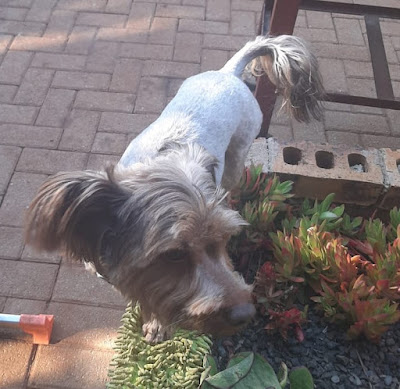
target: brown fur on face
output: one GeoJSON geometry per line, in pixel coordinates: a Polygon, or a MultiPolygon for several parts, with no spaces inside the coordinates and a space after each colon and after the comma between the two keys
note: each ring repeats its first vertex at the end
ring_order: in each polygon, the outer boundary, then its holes
{"type": "Polygon", "coordinates": [[[247,306],[250,302],[250,288],[239,275],[233,272],[225,247],[230,236],[238,231],[244,223],[238,214],[227,207],[224,200],[225,194],[215,186],[211,171],[216,161],[199,146],[189,145],[164,153],[145,164],[138,164],[128,168],[117,167],[106,172],[83,172],[59,173],[43,184],[28,211],[25,240],[40,249],[49,250],[61,249],[73,258],[93,263],[99,273],[131,300],[139,301],[146,318],[156,317],[163,327],[177,326],[214,333],[230,333],[237,329],[238,323],[232,323],[232,309],[237,306],[247,306]]]}

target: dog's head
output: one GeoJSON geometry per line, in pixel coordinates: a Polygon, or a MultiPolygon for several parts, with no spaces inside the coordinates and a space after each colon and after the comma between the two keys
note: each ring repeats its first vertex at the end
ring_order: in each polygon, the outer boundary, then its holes
{"type": "Polygon", "coordinates": [[[57,174],[44,183],[29,208],[26,229],[27,242],[45,251],[61,249],[70,257],[93,263],[99,273],[130,299],[139,301],[144,312],[155,315],[160,322],[166,325],[176,324],[180,327],[214,333],[232,333],[255,313],[251,301],[251,289],[233,269],[225,247],[230,236],[236,233],[244,223],[237,213],[226,206],[223,191],[216,188],[213,178],[215,160],[200,147],[190,146],[163,154],[147,163],[137,164],[129,168],[120,167],[110,168],[105,172],[88,171],[57,174]]]}

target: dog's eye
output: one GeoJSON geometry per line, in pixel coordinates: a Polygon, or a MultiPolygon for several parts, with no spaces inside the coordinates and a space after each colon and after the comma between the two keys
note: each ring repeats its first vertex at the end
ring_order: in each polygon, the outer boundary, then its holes
{"type": "Polygon", "coordinates": [[[187,252],[185,250],[175,249],[173,250],[169,250],[163,253],[162,255],[162,259],[172,262],[180,262],[184,260],[187,256],[187,252]]]}

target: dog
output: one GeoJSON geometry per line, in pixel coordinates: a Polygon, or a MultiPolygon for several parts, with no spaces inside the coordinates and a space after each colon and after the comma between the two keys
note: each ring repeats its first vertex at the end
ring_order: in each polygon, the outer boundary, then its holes
{"type": "Polygon", "coordinates": [[[177,326],[202,332],[220,335],[232,334],[248,322],[256,312],[251,299],[252,289],[234,269],[226,250],[227,241],[246,224],[239,214],[228,207],[226,199],[227,193],[239,182],[247,152],[261,127],[262,113],[250,90],[240,78],[246,66],[255,60],[254,71],[264,71],[284,99],[284,104],[296,119],[306,122],[312,116],[319,118],[321,110],[318,100],[322,92],[322,85],[316,60],[299,38],[284,35],[276,37],[258,37],[244,46],[218,71],[210,71],[188,78],[157,120],[132,141],[116,166],[109,166],[103,171],[62,172],[48,179],[40,188],[28,209],[25,235],[27,242],[40,250],[51,251],[61,249],[68,257],[91,264],[97,272],[129,299],[140,303],[143,317],[143,334],[148,342],[155,343],[168,338],[177,326]]]}

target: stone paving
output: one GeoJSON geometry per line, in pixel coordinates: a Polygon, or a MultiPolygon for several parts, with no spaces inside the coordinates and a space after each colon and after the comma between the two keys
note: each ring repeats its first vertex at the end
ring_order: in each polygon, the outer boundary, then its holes
{"type": "MultiPolygon", "coordinates": [[[[117,161],[130,140],[155,119],[186,77],[210,69],[218,69],[234,52],[255,35],[262,4],[262,0],[153,0],[143,1],[121,0],[0,0],[0,313],[46,313],[56,315],[51,346],[34,346],[25,337],[0,330],[0,388],[104,388],[115,333],[126,302],[106,283],[84,271],[81,266],[63,260],[56,254],[39,254],[24,246],[22,238],[24,212],[38,187],[49,175],[62,170],[98,169],[107,161],[117,161]]],[[[373,97],[375,93],[364,22],[358,17],[300,11],[295,32],[309,40],[318,55],[327,90],[347,91],[373,97]]],[[[280,115],[274,116],[269,133],[281,140],[308,140],[338,144],[400,148],[400,112],[327,103],[324,122],[299,125],[280,115]]],[[[400,23],[383,19],[381,24],[396,97],[400,98],[400,23]]],[[[398,0],[385,0],[389,6],[398,5],[398,0]]],[[[375,0],[359,0],[374,5],[375,0]]]]}

